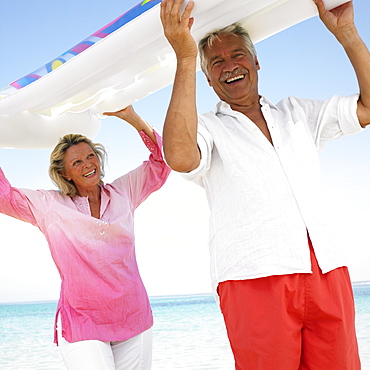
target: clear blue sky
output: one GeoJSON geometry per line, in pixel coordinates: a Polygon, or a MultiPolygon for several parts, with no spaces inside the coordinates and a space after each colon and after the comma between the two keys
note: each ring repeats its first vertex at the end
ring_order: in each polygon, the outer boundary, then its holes
{"type": "MultiPolygon", "coordinates": [[[[205,196],[202,190],[172,174],[168,184],[138,209],[136,217],[137,250],[141,273],[150,295],[209,292],[207,229],[208,223],[205,196]]],[[[0,88],[38,68],[78,43],[138,3],[138,0],[60,0],[52,2],[44,0],[0,1],[0,88]]],[[[261,67],[260,76],[260,92],[274,102],[292,94],[302,98],[325,99],[335,94],[348,95],[358,92],[354,73],[341,47],[316,17],[293,27],[257,44],[257,51],[261,67]]],[[[330,143],[321,154],[324,189],[333,212],[333,217],[340,227],[347,246],[350,268],[353,280],[370,280],[370,239],[368,223],[370,216],[370,175],[369,150],[370,132],[365,132],[330,143]]],[[[2,237],[0,248],[0,302],[52,299],[58,299],[59,279],[42,235],[32,226],[0,216],[0,230],[2,237]]],[[[139,164],[147,158],[147,152],[132,129],[114,118],[105,119],[96,141],[103,143],[110,152],[106,178],[108,182],[139,164]]],[[[0,149],[0,165],[14,187],[52,188],[47,175],[49,150],[8,150],[0,149]]],[[[170,86],[136,103],[134,108],[160,132],[171,91],[170,86]]],[[[366,0],[355,0],[356,25],[366,44],[370,47],[370,30],[368,24],[370,13],[370,2],[366,0]]],[[[213,109],[217,99],[202,75],[198,72],[198,111],[203,112],[213,109]]]]}

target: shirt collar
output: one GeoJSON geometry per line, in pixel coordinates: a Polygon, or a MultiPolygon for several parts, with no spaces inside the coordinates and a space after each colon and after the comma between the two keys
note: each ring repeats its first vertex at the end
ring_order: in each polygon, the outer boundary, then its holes
{"type": "MultiPolygon", "coordinates": [[[[228,114],[228,111],[233,111],[229,104],[224,101],[219,101],[216,105],[215,110],[214,108],[214,113],[217,114],[219,113],[228,114]]],[[[269,99],[264,96],[260,95],[260,101],[261,107],[269,106],[271,108],[277,110],[277,108],[269,99]]]]}
{"type": "MultiPolygon", "coordinates": [[[[71,198],[74,203],[79,211],[85,214],[90,215],[90,208],[88,200],[88,197],[76,195],[75,196],[71,198]]],[[[100,210],[101,216],[103,215],[110,201],[110,196],[104,184],[100,184],[102,185],[99,185],[101,190],[101,201],[100,210]]]]}

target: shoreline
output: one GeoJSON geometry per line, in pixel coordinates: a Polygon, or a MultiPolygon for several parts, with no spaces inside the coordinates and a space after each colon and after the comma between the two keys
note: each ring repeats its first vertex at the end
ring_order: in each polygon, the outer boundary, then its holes
{"type": "MultiPolygon", "coordinates": [[[[213,293],[209,292],[199,293],[174,294],[153,296],[149,296],[149,300],[153,303],[152,301],[163,299],[180,299],[193,298],[200,297],[198,298],[208,297],[213,298],[213,293]]],[[[51,300],[29,301],[24,301],[4,302],[0,302],[0,306],[21,305],[26,305],[49,304],[57,304],[58,300],[52,299],[51,300]]],[[[355,281],[351,283],[354,288],[355,286],[370,285],[370,280],[364,280],[360,281],[355,281]]]]}

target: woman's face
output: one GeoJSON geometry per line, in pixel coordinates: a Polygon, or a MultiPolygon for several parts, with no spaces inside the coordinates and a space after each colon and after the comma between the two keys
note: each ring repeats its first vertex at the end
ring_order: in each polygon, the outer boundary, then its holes
{"type": "Polygon", "coordinates": [[[67,149],[64,159],[64,169],[63,176],[69,181],[73,181],[79,195],[81,196],[85,196],[97,187],[100,181],[101,176],[100,169],[100,161],[93,149],[85,142],[80,142],[80,143],[72,146],[67,149]]]}

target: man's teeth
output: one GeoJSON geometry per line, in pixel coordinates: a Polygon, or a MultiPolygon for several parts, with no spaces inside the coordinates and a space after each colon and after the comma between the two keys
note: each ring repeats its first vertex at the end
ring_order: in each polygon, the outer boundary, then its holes
{"type": "Polygon", "coordinates": [[[237,75],[230,78],[226,80],[226,83],[230,83],[244,78],[244,75],[242,74],[238,75],[237,75]]]}
{"type": "Polygon", "coordinates": [[[87,177],[92,175],[97,171],[95,169],[90,172],[83,175],[85,177],[87,177]]]}

